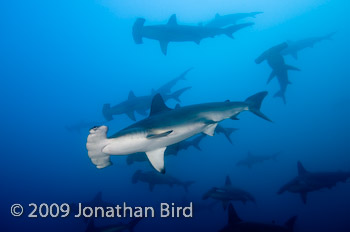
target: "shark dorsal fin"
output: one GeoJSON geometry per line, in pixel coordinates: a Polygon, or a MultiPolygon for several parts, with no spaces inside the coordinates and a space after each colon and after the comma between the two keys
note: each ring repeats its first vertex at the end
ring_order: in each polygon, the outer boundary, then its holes
{"type": "Polygon", "coordinates": [[[231,225],[241,222],[241,220],[238,216],[232,204],[230,203],[228,207],[228,224],[231,225]]]}
{"type": "Polygon", "coordinates": [[[304,167],[303,166],[301,162],[299,160],[297,164],[298,170],[298,175],[300,176],[305,174],[308,173],[304,167]]]}
{"type": "Polygon", "coordinates": [[[132,90],[129,92],[128,99],[132,99],[136,97],[133,91],[132,90]]]}
{"type": "Polygon", "coordinates": [[[151,95],[155,95],[156,94],[156,90],[152,89],[151,91],[151,95]]]}
{"type": "Polygon", "coordinates": [[[218,12],[215,16],[215,20],[216,19],[220,17],[220,14],[218,12]]]}
{"type": "Polygon", "coordinates": [[[175,109],[177,109],[181,108],[180,104],[178,102],[175,107],[175,109]]]}
{"type": "Polygon", "coordinates": [[[232,184],[229,176],[226,176],[225,185],[226,186],[232,186],[232,184]]]}
{"type": "Polygon", "coordinates": [[[177,21],[176,14],[173,14],[168,21],[167,25],[174,25],[172,26],[177,25],[177,21]]]}
{"type": "Polygon", "coordinates": [[[160,112],[168,111],[172,110],[166,106],[162,97],[159,93],[155,95],[152,101],[150,113],[150,117],[151,116],[160,112]]]}

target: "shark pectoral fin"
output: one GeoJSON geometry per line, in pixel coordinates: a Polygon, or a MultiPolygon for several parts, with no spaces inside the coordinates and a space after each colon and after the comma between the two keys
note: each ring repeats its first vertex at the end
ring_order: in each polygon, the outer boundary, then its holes
{"type": "Polygon", "coordinates": [[[219,124],[217,123],[213,123],[208,125],[207,126],[203,132],[205,134],[210,135],[208,136],[213,136],[217,125],[219,124]]]}
{"type": "Polygon", "coordinates": [[[169,42],[167,41],[161,40],[159,41],[160,43],[161,50],[164,55],[167,55],[167,47],[169,42]]]}
{"type": "Polygon", "coordinates": [[[269,84],[269,83],[276,75],[277,74],[273,71],[272,71],[267,81],[267,84],[269,84]]]}
{"type": "Polygon", "coordinates": [[[237,223],[241,222],[241,220],[238,216],[232,204],[229,204],[228,209],[228,223],[229,225],[233,225],[237,223]]]}
{"type": "Polygon", "coordinates": [[[296,67],[289,65],[285,65],[285,67],[289,70],[301,71],[300,70],[300,69],[296,67]]]}
{"type": "Polygon", "coordinates": [[[166,147],[161,147],[163,148],[158,148],[158,149],[146,152],[146,154],[150,162],[155,169],[159,172],[163,174],[165,173],[164,162],[164,152],[166,149],[166,147]]]}
{"type": "Polygon", "coordinates": [[[130,112],[126,112],[127,116],[134,121],[136,121],[135,114],[134,116],[134,111],[128,111],[130,112]]]}
{"type": "Polygon", "coordinates": [[[148,139],[152,139],[157,138],[164,137],[168,135],[174,131],[172,130],[167,131],[162,133],[156,134],[150,134],[145,137],[148,139]]]}
{"type": "Polygon", "coordinates": [[[305,205],[307,201],[307,192],[301,192],[300,195],[302,200],[305,205]]]}

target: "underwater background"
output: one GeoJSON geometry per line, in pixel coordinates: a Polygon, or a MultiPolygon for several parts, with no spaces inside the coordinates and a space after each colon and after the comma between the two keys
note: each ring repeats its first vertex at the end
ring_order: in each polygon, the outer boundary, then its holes
{"type": "MultiPolygon", "coordinates": [[[[308,171],[350,171],[349,76],[349,17],[350,3],[344,0],[332,1],[328,0],[260,1],[256,0],[234,1],[225,0],[211,1],[186,0],[172,1],[151,0],[147,1],[88,0],[32,1],[14,0],[1,3],[0,67],[2,132],[1,137],[1,231],[86,231],[87,224],[80,218],[28,218],[29,204],[88,202],[101,190],[103,200],[116,204],[124,202],[133,206],[152,205],[157,206],[161,202],[177,202],[181,206],[184,199],[203,202],[202,196],[210,188],[223,185],[227,174],[231,178],[232,184],[249,192],[255,197],[256,203],[233,202],[238,215],[244,220],[282,224],[292,216],[298,215],[294,231],[350,231],[350,183],[339,183],[333,188],[310,193],[306,205],[301,201],[299,195],[290,193],[277,195],[278,188],[297,175],[297,161],[300,160],[308,171]],[[227,100],[242,101],[256,92],[267,90],[269,94],[263,102],[262,110],[274,123],[267,122],[248,112],[242,113],[237,120],[225,120],[220,125],[239,129],[232,134],[233,145],[221,134],[205,138],[200,142],[201,152],[192,147],[175,156],[165,157],[167,172],[181,180],[195,182],[186,193],[182,187],[157,186],[151,193],[145,183],[133,184],[131,180],[136,170],[153,171],[152,167],[146,162],[127,165],[125,156],[112,156],[112,167],[99,170],[91,163],[85,146],[90,127],[101,124],[108,125],[110,135],[133,123],[125,114],[115,116],[113,121],[106,122],[101,112],[104,103],[115,105],[127,99],[130,89],[138,96],[147,95],[190,67],[194,68],[173,89],[192,87],[181,96],[181,106],[227,100]],[[167,56],[162,54],[157,41],[145,39],[142,45],[135,44],[131,35],[132,25],[139,16],[146,19],[146,25],[165,24],[174,13],[179,24],[194,25],[212,20],[216,13],[223,14],[263,11],[255,18],[246,18],[241,21],[256,23],[236,33],[233,40],[224,35],[205,39],[198,45],[190,42],[169,44],[167,56]],[[276,80],[266,83],[271,70],[266,63],[258,65],[253,61],[265,50],[284,41],[324,35],[336,31],[332,39],[323,41],[300,52],[297,61],[290,56],[285,57],[286,63],[297,67],[302,71],[289,73],[290,82],[286,95],[287,104],[272,96],[279,88],[276,80]],[[235,164],[249,152],[258,156],[281,152],[277,159],[258,164],[252,168],[239,167],[235,164]],[[11,204],[21,203],[25,210],[21,217],[13,217],[10,212],[11,204]],[[88,124],[79,127],[80,122],[88,124]],[[68,129],[77,125],[76,130],[68,129]]],[[[218,231],[227,224],[227,213],[219,203],[213,210],[194,212],[194,218],[145,218],[135,227],[135,231],[218,231]]],[[[130,219],[103,219],[95,224],[128,223],[130,219]]],[[[170,99],[166,104],[173,109],[177,102],[170,99]]],[[[136,113],[137,121],[145,117],[136,113]]]]}

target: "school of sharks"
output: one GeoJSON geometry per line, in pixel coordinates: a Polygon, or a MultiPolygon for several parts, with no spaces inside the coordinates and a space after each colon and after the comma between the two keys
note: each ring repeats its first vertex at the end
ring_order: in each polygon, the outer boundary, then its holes
{"type": "MultiPolygon", "coordinates": [[[[67,126],[68,130],[85,130],[91,126],[86,144],[87,154],[93,165],[102,171],[115,162],[126,162],[114,156],[125,156],[128,169],[139,163],[146,164],[143,169],[138,166],[130,177],[131,184],[146,185],[145,191],[153,193],[160,188],[168,188],[168,191],[184,191],[180,194],[186,195],[198,181],[190,176],[185,180],[176,177],[177,173],[168,173],[165,165],[172,161],[169,156],[177,157],[189,149],[193,153],[199,153],[203,150],[200,144],[210,143],[211,136],[219,136],[234,146],[233,135],[239,128],[223,126],[221,122],[229,120],[239,126],[239,119],[246,117],[247,111],[263,120],[258,123],[278,123],[278,119],[270,118],[269,113],[263,110],[268,92],[264,90],[265,86],[261,86],[261,92],[254,92],[249,96],[243,96],[239,99],[224,99],[220,102],[197,102],[191,105],[180,99],[190,91],[193,86],[174,89],[179,82],[186,83],[196,68],[188,64],[189,68],[165,80],[162,86],[149,90],[149,95],[139,96],[131,90],[122,102],[112,99],[100,108],[104,121],[82,122],[78,124],[67,126]],[[117,120],[122,115],[126,115],[130,122],[124,129],[110,132],[106,123],[117,120]],[[177,102],[176,106],[172,108],[167,105],[168,100],[177,102]]],[[[193,25],[178,21],[175,14],[171,15],[165,24],[152,23],[144,18],[137,18],[132,27],[132,37],[135,44],[145,46],[155,41],[159,43],[160,51],[154,50],[165,56],[172,52],[168,45],[174,43],[193,42],[198,45],[205,39],[212,39],[223,34],[229,39],[238,38],[245,29],[253,26],[263,12],[257,11],[247,13],[217,14],[209,22],[193,25]]],[[[237,202],[259,205],[253,194],[232,183],[230,175],[222,172],[222,182],[214,186],[207,186],[208,190],[192,200],[195,213],[206,211],[213,213],[220,210],[226,210],[228,219],[227,224],[218,227],[216,231],[249,231],[253,232],[272,231],[296,231],[295,226],[298,222],[298,215],[289,215],[284,224],[256,221],[242,220],[234,206],[237,202]]],[[[315,45],[319,46],[332,40],[336,33],[327,31],[322,35],[292,41],[288,40],[260,49],[260,55],[252,59],[257,65],[266,62],[272,70],[267,78],[267,84],[274,80],[278,82],[279,90],[271,94],[273,98],[281,99],[281,105],[287,104],[287,87],[292,83],[289,78],[289,71],[303,72],[297,67],[286,63],[284,58],[290,56],[297,61],[305,49],[312,49],[315,45]]],[[[295,177],[290,180],[285,180],[286,184],[275,190],[276,196],[290,193],[298,195],[307,208],[308,199],[313,197],[313,192],[333,188],[339,183],[349,182],[350,170],[336,171],[311,170],[304,166],[302,160],[296,160],[294,164],[295,168],[295,177]]],[[[278,150],[270,154],[254,154],[247,150],[245,156],[235,164],[232,164],[232,168],[249,170],[265,162],[277,163],[283,152],[278,150]]],[[[138,222],[147,223],[147,219],[131,219],[129,223],[117,224],[113,223],[107,226],[99,227],[94,224],[95,219],[86,220],[87,227],[86,231],[142,231],[137,227],[138,222]]],[[[100,191],[87,206],[103,206],[109,204],[102,200],[102,194],[100,191]]],[[[184,206],[191,202],[186,197],[178,204],[184,206]]],[[[215,156],[219,159],[226,159],[219,151],[215,156]]],[[[195,165],[201,169],[201,163],[199,159],[195,165]]],[[[276,168],[276,173],[282,171],[276,168]]],[[[146,198],[143,204],[147,204],[146,198]]]]}

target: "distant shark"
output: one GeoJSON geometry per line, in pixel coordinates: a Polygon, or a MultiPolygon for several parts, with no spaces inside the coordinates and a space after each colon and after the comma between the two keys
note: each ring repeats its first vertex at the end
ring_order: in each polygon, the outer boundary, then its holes
{"type": "Polygon", "coordinates": [[[240,219],[235,210],[232,204],[229,204],[228,209],[228,224],[222,229],[218,231],[221,232],[293,232],[294,228],[294,225],[297,218],[296,216],[291,217],[284,225],[268,224],[267,223],[255,222],[244,221],[240,219]]]}
{"type": "Polygon", "coordinates": [[[161,174],[157,172],[153,171],[144,172],[140,170],[137,170],[134,174],[132,178],[132,183],[134,184],[138,182],[139,181],[144,182],[149,184],[149,188],[152,192],[156,184],[157,185],[168,185],[171,187],[174,185],[182,186],[187,193],[188,191],[189,186],[196,182],[192,181],[186,181],[184,182],[168,174],[164,175],[161,174]]]}
{"type": "Polygon", "coordinates": [[[297,41],[287,41],[288,47],[284,49],[281,51],[281,55],[285,56],[286,55],[291,55],[293,58],[298,59],[298,52],[306,48],[312,48],[315,44],[320,42],[324,40],[331,40],[333,35],[335,34],[335,31],[324,36],[316,37],[312,37],[304,39],[297,41]]]}
{"type": "Polygon", "coordinates": [[[307,201],[307,193],[315,191],[325,188],[331,189],[333,187],[339,182],[346,182],[350,177],[350,172],[344,172],[340,171],[336,172],[310,172],[305,169],[299,160],[297,164],[298,170],[298,176],[293,179],[288,183],[281,188],[278,192],[279,195],[287,191],[300,194],[302,200],[305,205],[307,201]]]}
{"type": "Polygon", "coordinates": [[[256,15],[261,14],[264,12],[252,12],[248,13],[237,13],[233,14],[223,15],[216,14],[214,19],[208,23],[204,25],[208,27],[213,27],[220,28],[225,27],[230,25],[234,25],[240,20],[249,17],[255,18],[256,15]]]}
{"type": "Polygon", "coordinates": [[[280,90],[273,96],[276,97],[280,97],[282,98],[284,103],[286,104],[285,91],[286,93],[287,86],[291,83],[288,78],[288,70],[294,70],[301,71],[297,68],[286,64],[282,55],[280,54],[282,50],[287,48],[289,44],[285,43],[283,43],[278,45],[270,48],[264,52],[254,61],[258,64],[259,64],[265,60],[267,60],[268,63],[272,70],[267,82],[268,83],[276,76],[278,80],[280,85],[280,90]]]}
{"type": "Polygon", "coordinates": [[[90,218],[88,226],[85,232],[118,232],[128,230],[131,232],[135,231],[134,230],[134,228],[139,222],[139,221],[143,219],[141,217],[139,218],[133,219],[132,221],[126,224],[121,223],[105,226],[100,227],[96,227],[94,224],[94,218],[90,218]]]}
{"type": "Polygon", "coordinates": [[[245,166],[249,168],[250,168],[254,165],[260,163],[262,163],[269,160],[276,160],[276,158],[282,153],[280,152],[270,155],[262,155],[256,156],[258,155],[253,155],[252,153],[248,152],[247,157],[237,162],[236,166],[245,166]]]}
{"type": "Polygon", "coordinates": [[[134,121],[136,121],[135,115],[135,111],[141,115],[145,116],[147,111],[150,107],[153,97],[157,94],[161,94],[165,101],[172,99],[176,100],[176,101],[180,102],[179,98],[183,93],[192,87],[186,87],[172,93],[170,93],[172,88],[176,85],[179,80],[185,80],[185,77],[192,68],[189,68],[177,77],[171,80],[156,90],[152,90],[151,94],[146,96],[142,96],[136,97],[132,90],[129,93],[128,99],[112,107],[108,104],[104,104],[102,111],[104,118],[108,121],[113,120],[113,115],[125,114],[134,121]]]}
{"type": "Polygon", "coordinates": [[[203,195],[202,199],[205,200],[209,198],[211,198],[222,201],[223,207],[225,209],[226,209],[230,201],[240,201],[245,204],[248,200],[255,203],[255,198],[249,193],[245,191],[238,188],[233,187],[229,176],[226,176],[225,186],[219,188],[215,187],[211,189],[206,193],[203,195]]]}
{"type": "Polygon", "coordinates": [[[182,141],[199,133],[204,133],[208,135],[213,136],[215,129],[219,122],[231,118],[236,119],[237,115],[244,111],[249,111],[268,121],[272,121],[259,110],[263,100],[266,96],[268,92],[260,92],[248,98],[242,102],[231,102],[229,101],[194,105],[172,109],[168,108],[160,94],[156,95],[153,100],[149,117],[134,124],[122,130],[107,138],[108,126],[93,127],[87,139],[86,147],[88,151],[88,155],[93,163],[99,168],[104,168],[111,165],[110,155],[126,155],[141,152],[145,152],[150,162],[157,171],[165,174],[164,161],[164,152],[168,146],[182,141]]]}
{"type": "Polygon", "coordinates": [[[201,26],[197,26],[179,25],[177,22],[176,16],[174,13],[170,18],[167,24],[159,25],[148,26],[144,26],[145,20],[144,18],[138,18],[134,23],[132,32],[134,41],[137,44],[143,44],[143,38],[146,38],[159,41],[161,50],[165,56],[167,53],[167,47],[170,42],[182,42],[191,41],[199,44],[202,39],[211,37],[212,38],[218,35],[226,34],[228,37],[233,38],[232,34],[237,31],[243,28],[253,25],[253,23],[246,23],[234,25],[226,28],[220,28],[201,26]]]}

